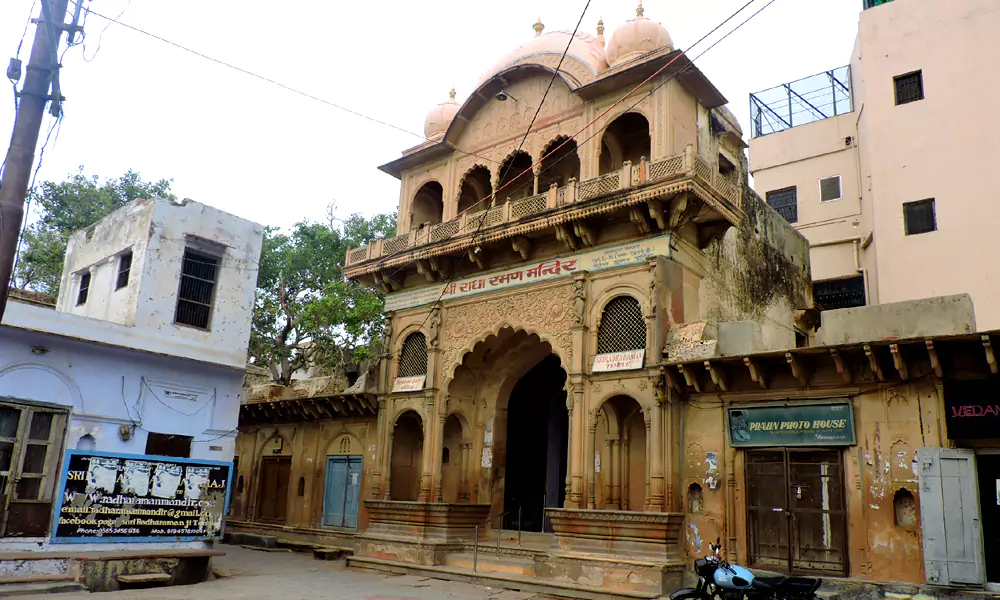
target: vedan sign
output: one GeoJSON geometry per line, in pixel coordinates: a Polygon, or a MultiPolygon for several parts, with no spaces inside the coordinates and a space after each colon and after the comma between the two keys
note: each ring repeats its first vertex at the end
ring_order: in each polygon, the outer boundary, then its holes
{"type": "Polygon", "coordinates": [[[394,384],[392,390],[393,393],[419,391],[424,389],[426,379],[426,375],[419,375],[421,376],[405,377],[398,377],[394,380],[394,384]]]}
{"type": "Polygon", "coordinates": [[[214,538],[221,536],[231,475],[231,463],[136,455],[125,455],[71,450],[67,452],[52,530],[52,542],[79,542],[97,540],[106,542],[145,541],[190,541],[214,538]]]}
{"type": "Polygon", "coordinates": [[[765,446],[786,447],[854,445],[856,441],[852,405],[848,402],[804,405],[785,405],[745,408],[728,408],[731,445],[735,447],[756,447],[765,446]]]}
{"type": "Polygon", "coordinates": [[[432,285],[420,288],[386,295],[385,306],[386,311],[394,311],[436,302],[440,298],[447,300],[532,283],[568,276],[581,271],[596,271],[608,268],[640,263],[652,256],[670,256],[670,234],[665,234],[643,240],[558,257],[538,263],[510,269],[495,271],[441,285],[432,285]]]}
{"type": "Polygon", "coordinates": [[[644,357],[645,349],[641,350],[633,350],[621,352],[600,354],[595,355],[592,367],[592,372],[607,372],[627,370],[642,368],[644,361],[644,357]]]}

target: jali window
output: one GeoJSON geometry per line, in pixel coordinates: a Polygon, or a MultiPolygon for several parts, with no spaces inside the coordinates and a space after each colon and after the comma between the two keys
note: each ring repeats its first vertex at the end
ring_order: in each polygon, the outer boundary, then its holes
{"type": "Polygon", "coordinates": [[[609,301],[603,311],[598,329],[597,354],[603,354],[646,349],[647,330],[645,320],[638,300],[631,296],[618,296],[609,301]]]}

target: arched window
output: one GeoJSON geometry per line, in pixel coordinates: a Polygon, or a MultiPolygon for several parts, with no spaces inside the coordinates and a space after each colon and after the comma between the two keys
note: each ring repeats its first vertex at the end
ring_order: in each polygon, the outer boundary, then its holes
{"type": "Polygon", "coordinates": [[[602,138],[599,171],[601,175],[623,168],[624,161],[630,161],[633,165],[638,164],[642,157],[650,158],[651,144],[649,121],[639,113],[625,113],[614,120],[607,128],[602,138]]]}
{"type": "Polygon", "coordinates": [[[523,151],[515,154],[504,161],[500,168],[500,180],[496,191],[495,204],[500,204],[504,202],[526,198],[534,194],[534,174],[532,170],[533,160],[529,154],[523,151]]]}
{"type": "Polygon", "coordinates": [[[427,370],[427,352],[425,336],[419,332],[413,332],[405,339],[400,353],[398,373],[397,377],[412,377],[426,374],[427,370]]]}
{"type": "Polygon", "coordinates": [[[489,197],[492,191],[491,176],[489,169],[482,165],[477,165],[466,174],[462,182],[458,207],[459,214],[466,211],[476,212],[488,207],[489,197]]]}
{"type": "Polygon", "coordinates": [[[432,181],[422,185],[414,197],[411,208],[411,229],[416,229],[426,224],[437,224],[442,221],[443,213],[443,188],[439,183],[432,181]]]}
{"type": "Polygon", "coordinates": [[[298,483],[297,494],[298,497],[303,497],[305,494],[305,478],[301,475],[298,483]]]}
{"type": "Polygon", "coordinates": [[[598,328],[598,336],[597,353],[602,354],[645,349],[647,333],[645,321],[638,300],[631,296],[614,297],[604,308],[598,328]]]}
{"type": "Polygon", "coordinates": [[[553,183],[562,188],[571,178],[579,180],[580,174],[580,160],[577,153],[577,142],[563,137],[559,137],[551,142],[544,150],[538,188],[540,193],[547,192],[553,183]]]}

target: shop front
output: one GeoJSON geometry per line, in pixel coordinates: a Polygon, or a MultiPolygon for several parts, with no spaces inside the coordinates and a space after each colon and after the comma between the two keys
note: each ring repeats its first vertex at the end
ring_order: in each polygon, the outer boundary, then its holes
{"type": "Polygon", "coordinates": [[[742,454],[745,476],[748,567],[793,573],[846,574],[848,569],[847,516],[845,489],[844,449],[856,445],[852,404],[845,399],[819,402],[792,403],[731,407],[727,413],[730,446],[742,454]]]}

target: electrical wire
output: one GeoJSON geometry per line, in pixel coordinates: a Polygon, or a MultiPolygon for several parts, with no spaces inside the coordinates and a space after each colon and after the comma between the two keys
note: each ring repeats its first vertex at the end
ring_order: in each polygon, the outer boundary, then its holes
{"type": "MultiPolygon", "coordinates": [[[[84,61],[90,63],[95,60],[100,50],[104,33],[109,29],[111,24],[121,18],[129,7],[132,0],[127,0],[126,4],[115,18],[115,20],[110,20],[100,32],[98,35],[97,46],[92,56],[88,59],[86,55],[86,46],[85,39],[81,40],[82,48],[82,57],[84,61]]],[[[84,8],[84,22],[86,19],[86,15],[90,13],[90,8],[84,8]]],[[[85,0],[80,0],[82,9],[82,2],[85,0]]]]}
{"type": "MultiPolygon", "coordinates": [[[[88,8],[89,13],[131,30],[159,41],[209,61],[281,88],[299,95],[361,118],[430,142],[436,141],[425,136],[355,110],[285,84],[276,80],[203,53],[137,27],[100,13],[88,8]]],[[[461,154],[498,164],[495,160],[451,146],[452,150],[461,154]]],[[[78,0],[72,0],[75,4],[78,0]]]]}

